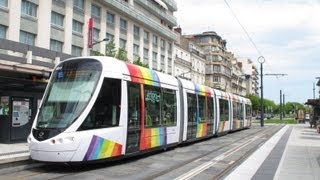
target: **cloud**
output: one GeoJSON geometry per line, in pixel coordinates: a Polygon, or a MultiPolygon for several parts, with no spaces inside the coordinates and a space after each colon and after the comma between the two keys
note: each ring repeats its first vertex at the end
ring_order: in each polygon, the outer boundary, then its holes
{"type": "MultiPolygon", "coordinates": [[[[236,1],[226,0],[237,17],[266,59],[266,63],[264,64],[265,72],[270,73],[286,73],[289,75],[283,78],[267,77],[266,95],[272,99],[278,99],[278,94],[275,89],[283,88],[291,89],[293,95],[289,98],[303,103],[308,96],[306,95],[316,76],[320,76],[319,70],[320,64],[319,58],[320,40],[320,0],[246,0],[236,1]]],[[[236,57],[248,57],[252,59],[259,68],[259,64],[255,60],[259,55],[224,1],[225,0],[202,0],[200,4],[198,0],[176,0],[178,7],[177,18],[184,34],[197,34],[206,31],[215,31],[227,41],[227,49],[235,54],[236,57]]]]}

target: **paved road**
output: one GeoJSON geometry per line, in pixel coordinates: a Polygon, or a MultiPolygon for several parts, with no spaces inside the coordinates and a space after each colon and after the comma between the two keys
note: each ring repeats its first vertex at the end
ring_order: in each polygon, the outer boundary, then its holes
{"type": "Polygon", "coordinates": [[[216,138],[213,138],[203,141],[150,155],[146,155],[121,161],[101,164],[90,164],[83,166],[49,165],[37,164],[27,165],[23,165],[5,168],[0,170],[0,179],[90,179],[178,179],[217,179],[223,177],[231,171],[236,166],[241,162],[282,127],[281,125],[268,125],[262,128],[255,124],[251,129],[240,131],[216,138]]]}

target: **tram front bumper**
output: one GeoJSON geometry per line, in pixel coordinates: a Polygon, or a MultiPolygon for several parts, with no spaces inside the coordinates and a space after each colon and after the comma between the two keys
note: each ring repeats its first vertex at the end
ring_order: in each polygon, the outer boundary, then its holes
{"type": "Polygon", "coordinates": [[[34,150],[30,150],[30,153],[31,159],[39,161],[48,162],[70,162],[76,151],[60,151],[62,152],[54,151],[44,151],[34,150]]]}

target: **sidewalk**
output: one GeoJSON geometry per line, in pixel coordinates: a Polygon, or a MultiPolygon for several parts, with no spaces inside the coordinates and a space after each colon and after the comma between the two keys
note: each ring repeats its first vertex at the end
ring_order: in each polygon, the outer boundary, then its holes
{"type": "Polygon", "coordinates": [[[313,180],[320,179],[320,134],[317,133],[315,129],[311,129],[308,124],[298,124],[294,125],[287,125],[278,132],[256,151],[245,161],[224,179],[254,179],[258,180],[265,179],[272,179],[281,180],[286,179],[295,180],[313,180]]]}
{"type": "Polygon", "coordinates": [[[29,153],[28,144],[26,143],[16,143],[14,144],[0,144],[0,164],[2,164],[14,162],[26,160],[30,159],[29,158],[29,153]]]}

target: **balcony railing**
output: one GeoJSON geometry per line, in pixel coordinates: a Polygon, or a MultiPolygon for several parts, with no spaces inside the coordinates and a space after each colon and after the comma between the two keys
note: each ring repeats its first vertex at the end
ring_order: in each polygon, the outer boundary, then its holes
{"type": "Polygon", "coordinates": [[[171,30],[165,26],[161,25],[161,24],[156,22],[152,20],[148,17],[142,13],[140,12],[131,5],[130,5],[127,3],[122,1],[112,0],[104,0],[101,2],[103,2],[108,6],[114,9],[115,10],[119,11],[125,15],[131,18],[132,18],[140,23],[145,26],[162,35],[171,40],[176,40],[176,34],[171,30]]]}
{"type": "Polygon", "coordinates": [[[168,4],[168,8],[174,10],[172,11],[177,11],[177,5],[175,1],[173,0],[161,0],[165,3],[166,3],[167,6],[168,4]]]}
{"type": "Polygon", "coordinates": [[[162,11],[151,3],[149,2],[151,1],[141,0],[137,0],[137,3],[141,4],[143,6],[147,9],[148,9],[153,12],[154,12],[162,19],[164,19],[170,23],[167,23],[171,26],[177,26],[177,21],[175,17],[174,16],[163,11],[162,11]]]}
{"type": "Polygon", "coordinates": [[[182,59],[176,56],[175,61],[177,63],[179,63],[186,66],[191,67],[192,65],[192,63],[182,59]]]}

